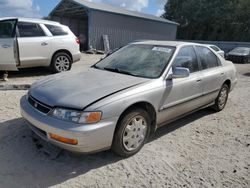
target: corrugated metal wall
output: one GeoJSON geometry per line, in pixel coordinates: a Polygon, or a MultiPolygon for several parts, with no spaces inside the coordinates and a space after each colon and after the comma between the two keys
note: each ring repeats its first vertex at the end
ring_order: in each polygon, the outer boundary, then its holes
{"type": "Polygon", "coordinates": [[[132,41],[144,39],[155,40],[176,40],[177,25],[168,23],[160,22],[144,19],[122,15],[99,11],[91,10],[89,13],[89,45],[96,49],[100,50],[104,49],[102,35],[108,35],[110,43],[110,48],[112,49],[120,47],[125,45],[132,41]]]}

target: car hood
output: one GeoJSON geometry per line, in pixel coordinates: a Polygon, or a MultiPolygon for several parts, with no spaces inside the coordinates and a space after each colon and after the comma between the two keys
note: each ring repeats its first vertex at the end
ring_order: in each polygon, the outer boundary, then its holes
{"type": "Polygon", "coordinates": [[[91,68],[83,71],[77,72],[72,72],[62,73],[50,76],[32,85],[29,94],[36,99],[41,102],[47,105],[54,107],[64,107],[78,109],[83,109],[96,101],[111,95],[118,92],[148,81],[150,79],[136,77],[97,69],[91,68]]]}
{"type": "Polygon", "coordinates": [[[227,54],[237,56],[247,56],[249,54],[244,53],[234,52],[230,52],[227,54]]]}

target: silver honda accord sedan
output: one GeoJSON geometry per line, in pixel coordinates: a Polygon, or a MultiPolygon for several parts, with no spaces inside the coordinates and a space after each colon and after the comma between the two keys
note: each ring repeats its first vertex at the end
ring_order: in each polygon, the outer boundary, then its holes
{"type": "Polygon", "coordinates": [[[137,153],[144,145],[149,137],[159,127],[202,108],[211,107],[216,111],[220,111],[225,107],[229,93],[234,87],[237,81],[235,67],[231,62],[224,59],[209,47],[200,44],[179,42],[161,41],[146,41],[129,44],[101,60],[86,70],[81,70],[73,72],[62,73],[50,76],[32,85],[27,95],[23,96],[20,102],[22,115],[29,123],[30,129],[45,140],[62,148],[75,152],[87,153],[110,149],[120,156],[127,157],[137,153]]]}

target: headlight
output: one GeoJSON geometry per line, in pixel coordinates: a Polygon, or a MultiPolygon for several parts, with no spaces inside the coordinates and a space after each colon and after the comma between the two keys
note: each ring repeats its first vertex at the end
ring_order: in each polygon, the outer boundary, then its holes
{"type": "Polygon", "coordinates": [[[96,123],[100,121],[102,116],[102,112],[98,111],[94,112],[85,112],[73,110],[60,108],[57,108],[53,110],[52,115],[54,117],[62,120],[67,121],[78,123],[96,123]]]}

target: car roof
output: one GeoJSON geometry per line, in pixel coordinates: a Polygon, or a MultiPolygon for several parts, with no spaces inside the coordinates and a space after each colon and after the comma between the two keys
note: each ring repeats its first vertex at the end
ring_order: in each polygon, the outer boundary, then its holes
{"type": "Polygon", "coordinates": [[[0,17],[0,21],[14,19],[18,19],[18,21],[25,22],[40,23],[45,24],[60,25],[61,25],[60,23],[53,21],[46,20],[42,19],[26,18],[20,17],[2,17],[1,19],[0,17]]]}
{"type": "Polygon", "coordinates": [[[186,45],[194,45],[207,46],[202,44],[196,43],[187,42],[179,41],[166,41],[150,40],[143,40],[145,41],[141,41],[132,43],[133,44],[139,44],[154,45],[172,46],[175,47],[186,45]]]}

